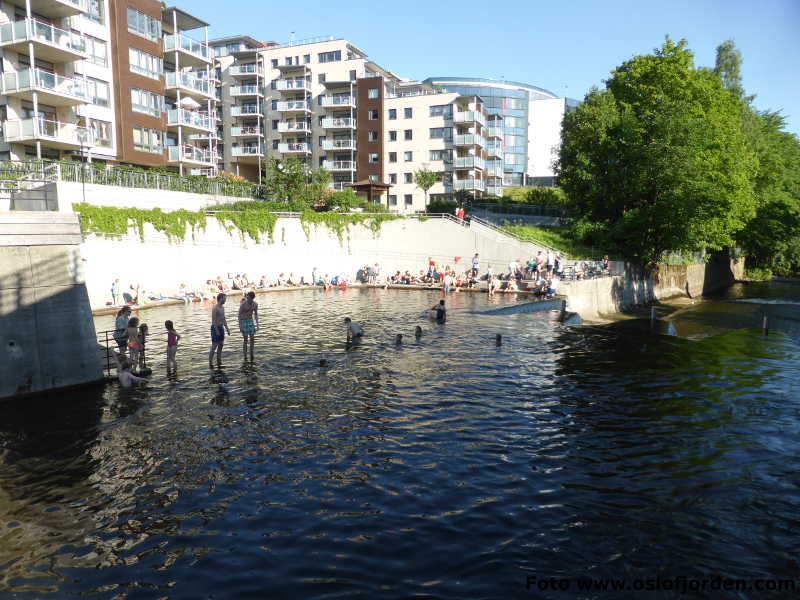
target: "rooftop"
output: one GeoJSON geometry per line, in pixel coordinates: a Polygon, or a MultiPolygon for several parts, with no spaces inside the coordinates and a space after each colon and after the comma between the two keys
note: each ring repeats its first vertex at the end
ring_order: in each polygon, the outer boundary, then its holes
{"type": "Polygon", "coordinates": [[[184,31],[196,29],[203,27],[208,27],[210,24],[176,7],[165,7],[162,11],[162,21],[169,24],[173,24],[173,14],[175,19],[176,24],[179,31],[184,31]]]}

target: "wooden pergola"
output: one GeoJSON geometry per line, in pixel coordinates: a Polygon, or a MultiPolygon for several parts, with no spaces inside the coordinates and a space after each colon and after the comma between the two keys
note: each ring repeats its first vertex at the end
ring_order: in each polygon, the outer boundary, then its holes
{"type": "Polygon", "coordinates": [[[368,202],[372,202],[373,195],[377,192],[378,196],[388,191],[393,185],[366,179],[350,184],[350,187],[357,193],[366,193],[368,202]]]}

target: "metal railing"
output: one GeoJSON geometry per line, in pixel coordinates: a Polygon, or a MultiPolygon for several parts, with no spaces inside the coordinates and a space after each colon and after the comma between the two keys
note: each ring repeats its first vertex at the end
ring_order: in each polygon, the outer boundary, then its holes
{"type": "Polygon", "coordinates": [[[347,139],[337,140],[322,140],[322,150],[356,150],[356,141],[351,139],[347,139]]]}
{"type": "Polygon", "coordinates": [[[179,50],[185,52],[194,56],[210,62],[210,54],[208,45],[204,43],[193,39],[183,34],[169,34],[164,36],[164,50],[167,51],[179,50]],[[175,41],[177,38],[177,45],[175,41]]]}
{"type": "Polygon", "coordinates": [[[310,153],[311,151],[309,145],[306,143],[280,143],[277,150],[281,153],[310,153]]]}
{"type": "Polygon", "coordinates": [[[76,79],[60,75],[37,68],[33,69],[29,68],[21,71],[4,73],[2,80],[2,92],[7,94],[33,88],[38,88],[43,90],[68,96],[88,102],[87,85],[85,79],[76,79]]]}
{"type": "Polygon", "coordinates": [[[244,116],[261,115],[261,109],[259,105],[255,104],[250,104],[244,105],[231,106],[231,116],[244,116]]]}
{"type": "Polygon", "coordinates": [[[476,209],[482,210],[499,214],[517,214],[534,216],[557,217],[563,217],[566,213],[562,207],[556,206],[541,205],[519,204],[478,203],[472,203],[471,206],[476,209]]]}
{"type": "Polygon", "coordinates": [[[250,85],[232,86],[230,89],[230,96],[251,96],[255,95],[259,96],[263,95],[261,86],[252,84],[250,85]]]}
{"type": "Polygon", "coordinates": [[[260,145],[236,146],[231,148],[232,156],[255,156],[264,155],[264,147],[260,145]]]}
{"type": "Polygon", "coordinates": [[[357,164],[353,161],[332,161],[324,160],[322,166],[326,169],[332,171],[351,170],[355,170],[357,164]]]}
{"type": "Polygon", "coordinates": [[[242,127],[231,127],[231,137],[252,136],[263,136],[263,133],[260,127],[256,126],[246,126],[242,127]]]}
{"type": "Polygon", "coordinates": [[[195,127],[196,128],[209,130],[215,128],[210,116],[206,113],[184,109],[172,109],[167,112],[167,125],[174,126],[179,125],[195,127]]]}
{"type": "Polygon", "coordinates": [[[307,133],[311,131],[311,127],[310,124],[304,121],[299,122],[295,121],[279,121],[277,130],[280,132],[294,132],[307,133]]]}
{"type": "Polygon", "coordinates": [[[229,70],[229,74],[233,76],[242,75],[263,75],[263,70],[260,66],[255,63],[247,63],[249,64],[235,65],[231,66],[229,70]]]}
{"type": "Polygon", "coordinates": [[[474,134],[463,134],[454,136],[454,145],[476,145],[484,147],[486,146],[486,140],[482,136],[474,134]]]}
{"type": "Polygon", "coordinates": [[[194,91],[207,96],[215,96],[215,89],[210,80],[196,76],[188,72],[181,72],[177,73],[173,71],[167,71],[165,74],[165,87],[168,88],[180,87],[194,91]]]}
{"type": "Polygon", "coordinates": [[[311,108],[309,102],[302,100],[297,101],[285,101],[276,103],[276,110],[280,112],[281,111],[306,111],[310,112],[311,108]]]}
{"type": "Polygon", "coordinates": [[[206,163],[215,163],[216,157],[212,152],[192,146],[184,145],[182,146],[168,146],[168,161],[173,162],[185,162],[183,161],[206,163]]]}
{"type": "Polygon", "coordinates": [[[322,123],[322,128],[333,129],[340,128],[344,129],[356,127],[356,119],[350,118],[323,118],[322,123]]]}
{"type": "Polygon", "coordinates": [[[59,28],[52,24],[35,19],[27,19],[27,18],[10,23],[6,23],[0,26],[0,43],[4,43],[28,40],[50,44],[73,53],[85,55],[86,51],[86,39],[84,35],[59,28]]]}
{"type": "Polygon", "coordinates": [[[304,79],[279,79],[275,81],[275,89],[279,91],[296,90],[311,90],[311,83],[304,79]]]}
{"type": "Polygon", "coordinates": [[[355,106],[356,102],[355,97],[347,95],[348,96],[332,96],[322,97],[320,100],[320,105],[324,107],[339,106],[355,106]]]}
{"type": "Polygon", "coordinates": [[[89,146],[93,145],[93,137],[91,129],[79,126],[75,124],[56,121],[43,118],[32,118],[19,120],[8,120],[3,123],[3,139],[8,142],[42,139],[78,146],[82,145],[89,146]]]}

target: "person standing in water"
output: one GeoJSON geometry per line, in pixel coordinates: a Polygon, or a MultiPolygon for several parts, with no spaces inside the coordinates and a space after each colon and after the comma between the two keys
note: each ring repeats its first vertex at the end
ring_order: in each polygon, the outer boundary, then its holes
{"type": "Polygon", "coordinates": [[[347,331],[346,330],[347,338],[347,343],[354,341],[363,337],[363,328],[359,324],[352,322],[351,317],[345,317],[344,321],[347,331]]]}
{"type": "Polygon", "coordinates": [[[221,368],[221,355],[226,332],[229,336],[230,333],[226,319],[224,309],[224,305],[226,300],[226,296],[223,292],[217,295],[217,303],[212,309],[211,338],[212,345],[209,354],[209,367],[213,369],[213,358],[216,351],[217,357],[217,366],[221,368]]]}
{"type": "Polygon", "coordinates": [[[446,316],[445,301],[440,299],[439,304],[433,306],[431,310],[432,316],[435,316],[436,323],[444,323],[446,320],[446,316]]]}
{"type": "Polygon", "coordinates": [[[177,369],[176,355],[178,342],[180,340],[181,336],[175,331],[173,322],[170,320],[165,321],[165,326],[167,333],[167,347],[166,351],[167,361],[167,370],[173,369],[177,369]]]}
{"type": "Polygon", "coordinates": [[[249,291],[241,302],[238,315],[240,330],[244,338],[243,347],[243,352],[245,360],[247,359],[248,340],[250,351],[250,359],[252,362],[254,355],[254,336],[259,327],[258,312],[258,305],[255,301],[255,292],[249,291]]]}

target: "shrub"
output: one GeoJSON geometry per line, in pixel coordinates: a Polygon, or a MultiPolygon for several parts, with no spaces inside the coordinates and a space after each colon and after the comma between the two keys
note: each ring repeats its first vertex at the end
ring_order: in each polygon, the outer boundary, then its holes
{"type": "Polygon", "coordinates": [[[450,201],[435,200],[430,202],[425,212],[432,213],[446,213],[453,214],[458,206],[458,202],[450,201]]]}

